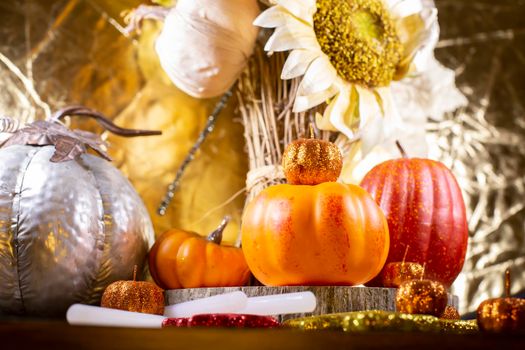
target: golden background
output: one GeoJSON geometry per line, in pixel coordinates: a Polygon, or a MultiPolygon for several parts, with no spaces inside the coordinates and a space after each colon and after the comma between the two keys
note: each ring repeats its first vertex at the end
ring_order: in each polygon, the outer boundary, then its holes
{"type": "MultiPolygon", "coordinates": [[[[162,25],[151,22],[146,23],[141,36],[132,40],[123,35],[122,11],[137,6],[141,1],[122,0],[118,1],[4,1],[0,3],[0,73],[0,113],[28,121],[45,117],[45,103],[52,111],[69,104],[82,104],[101,111],[120,125],[133,128],[162,130],[164,135],[157,137],[127,139],[109,135],[110,152],[115,164],[128,176],[143,198],[151,214],[157,236],[172,226],[196,231],[203,234],[213,231],[226,213],[234,217],[225,233],[225,241],[233,243],[236,239],[244,199],[240,196],[230,204],[202,217],[244,188],[247,161],[243,149],[243,126],[237,122],[231,105],[219,118],[217,127],[204,144],[196,159],[187,170],[166,216],[162,217],[156,214],[156,209],[184,157],[196,139],[216,101],[202,101],[189,97],[173,86],[160,67],[153,48],[155,36],[162,25]],[[20,70],[20,74],[14,71],[13,66],[20,70]]],[[[72,120],[73,127],[101,131],[93,122],[72,120]]]]}

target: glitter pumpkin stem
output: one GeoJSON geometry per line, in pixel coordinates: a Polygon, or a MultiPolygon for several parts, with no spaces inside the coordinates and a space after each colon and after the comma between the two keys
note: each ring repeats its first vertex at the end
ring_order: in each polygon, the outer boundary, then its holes
{"type": "Polygon", "coordinates": [[[405,150],[399,141],[396,141],[395,143],[397,147],[401,154],[402,158],[407,159],[409,158],[405,150]]]}
{"type": "Polygon", "coordinates": [[[506,269],[505,274],[505,278],[504,282],[505,286],[505,297],[508,298],[510,297],[511,284],[510,269],[506,269]]]}
{"type": "Polygon", "coordinates": [[[309,124],[310,138],[311,139],[316,139],[315,128],[314,130],[314,125],[315,124],[311,123],[309,124]]]}

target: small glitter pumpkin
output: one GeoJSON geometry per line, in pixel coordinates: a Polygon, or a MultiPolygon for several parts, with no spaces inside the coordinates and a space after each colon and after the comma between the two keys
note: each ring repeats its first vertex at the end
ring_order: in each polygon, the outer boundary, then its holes
{"type": "Polygon", "coordinates": [[[288,183],[294,185],[316,185],[325,182],[336,182],[342,170],[342,156],[338,147],[334,144],[330,142],[313,138],[313,131],[311,131],[312,138],[308,139],[302,138],[291,142],[284,151],[282,163],[283,169],[288,183]]]}
{"type": "Polygon", "coordinates": [[[447,306],[445,309],[445,310],[441,316],[440,315],[440,319],[447,320],[460,320],[460,315],[457,309],[452,306],[447,306]]]}
{"type": "Polygon", "coordinates": [[[396,294],[396,301],[397,311],[399,312],[411,314],[421,314],[432,315],[438,317],[442,315],[447,305],[447,293],[444,285],[436,281],[428,280],[413,280],[402,283],[396,294]]]}
{"type": "Polygon", "coordinates": [[[132,281],[117,281],[109,285],[104,291],[101,302],[102,307],[117,309],[127,311],[151,314],[163,315],[165,306],[163,290],[153,283],[144,281],[136,281],[136,265],[134,271],[134,276],[132,281]]]}
{"type": "Polygon", "coordinates": [[[495,333],[518,332],[525,333],[525,299],[515,298],[510,298],[510,272],[508,269],[505,274],[505,285],[506,297],[489,299],[482,302],[477,309],[477,320],[479,328],[483,331],[495,333]]]}
{"type": "Polygon", "coordinates": [[[400,287],[402,283],[411,280],[422,279],[424,275],[424,269],[422,265],[418,263],[406,262],[395,262],[391,263],[387,263],[383,269],[380,275],[381,285],[387,288],[396,288],[400,287]]]}

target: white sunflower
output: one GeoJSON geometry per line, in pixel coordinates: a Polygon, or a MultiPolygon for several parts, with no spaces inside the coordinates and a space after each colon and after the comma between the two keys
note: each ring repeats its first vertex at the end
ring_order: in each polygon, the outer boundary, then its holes
{"type": "Polygon", "coordinates": [[[290,52],[282,71],[281,79],[290,79],[303,76],[295,100],[293,112],[302,112],[326,102],[328,105],[323,115],[317,114],[317,124],[320,129],[338,131],[352,140],[360,139],[362,154],[366,155],[374,146],[383,142],[401,129],[401,121],[393,100],[390,86],[393,81],[400,80],[418,70],[422,64],[430,58],[439,35],[437,20],[437,11],[432,1],[422,0],[270,0],[272,5],[255,20],[254,24],[264,28],[275,28],[274,32],[265,45],[265,50],[269,52],[290,52]]]}

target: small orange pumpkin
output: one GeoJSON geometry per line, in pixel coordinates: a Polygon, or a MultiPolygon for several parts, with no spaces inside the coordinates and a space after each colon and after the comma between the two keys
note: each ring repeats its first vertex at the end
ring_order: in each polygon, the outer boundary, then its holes
{"type": "Polygon", "coordinates": [[[283,168],[289,182],[289,174],[293,173],[293,185],[287,184],[272,186],[261,192],[247,207],[244,213],[242,225],[242,247],[249,266],[255,277],[264,284],[273,286],[288,285],[354,285],[364,283],[375,277],[381,270],[387,258],[389,246],[388,226],[384,215],[379,207],[365,190],[357,186],[325,181],[329,178],[336,180],[339,175],[341,158],[340,154],[335,156],[333,150],[340,151],[332,144],[312,139],[307,142],[303,140],[294,141],[287,149],[283,157],[283,168]],[[334,168],[338,173],[333,176],[334,168]]]}
{"type": "Polygon", "coordinates": [[[222,238],[222,233],[230,218],[225,218],[219,227],[206,238],[196,233],[177,229],[171,229],[160,236],[155,243],[149,254],[149,266],[152,277],[159,286],[165,289],[240,286],[245,285],[249,280],[250,272],[241,249],[236,247],[220,245],[222,238]]]}
{"type": "Polygon", "coordinates": [[[525,299],[510,297],[511,284],[510,275],[510,269],[505,270],[505,298],[494,298],[483,301],[479,306],[477,310],[477,322],[480,329],[485,332],[500,333],[525,333],[525,299]]]}
{"type": "Polygon", "coordinates": [[[129,281],[122,280],[114,282],[107,287],[102,295],[101,304],[102,307],[117,309],[127,311],[163,315],[165,303],[163,290],[153,283],[145,281],[136,281],[137,269],[137,265],[135,265],[133,276],[133,280],[129,281]]]}

